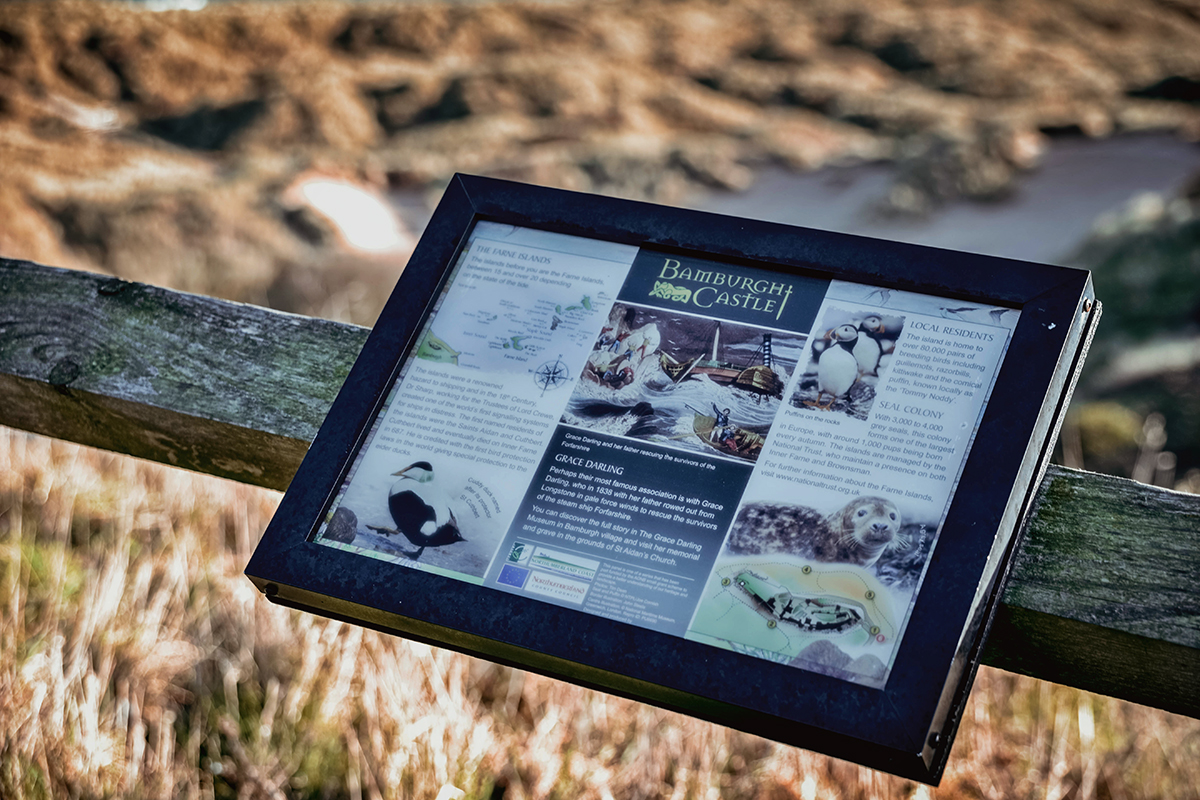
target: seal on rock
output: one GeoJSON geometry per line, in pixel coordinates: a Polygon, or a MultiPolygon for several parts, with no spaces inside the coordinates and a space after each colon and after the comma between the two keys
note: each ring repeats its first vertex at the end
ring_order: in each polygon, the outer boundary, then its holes
{"type": "Polygon", "coordinates": [[[823,516],[810,507],[791,504],[762,502],[748,504],[739,513],[725,547],[731,553],[745,555],[790,554],[820,562],[846,563],[866,567],[872,567],[889,548],[904,549],[909,545],[900,534],[901,516],[895,504],[886,498],[868,496],[857,498],[835,512],[823,516]]]}

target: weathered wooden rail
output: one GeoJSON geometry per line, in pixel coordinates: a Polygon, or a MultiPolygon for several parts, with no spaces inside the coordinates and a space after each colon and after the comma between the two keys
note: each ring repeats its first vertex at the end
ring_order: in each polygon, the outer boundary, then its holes
{"type": "MultiPolygon", "coordinates": [[[[107,277],[0,259],[0,424],[279,490],[285,489],[366,338],[368,329],[161,289],[107,277]]],[[[1200,718],[1200,497],[1153,488],[1127,480],[1053,467],[1046,476],[983,657],[987,664],[1200,718]]]]}

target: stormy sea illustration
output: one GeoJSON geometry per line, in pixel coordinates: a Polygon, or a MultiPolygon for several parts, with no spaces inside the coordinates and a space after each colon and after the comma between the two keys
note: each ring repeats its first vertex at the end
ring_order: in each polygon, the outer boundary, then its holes
{"type": "Polygon", "coordinates": [[[805,336],[766,331],[762,329],[683,316],[653,309],[636,308],[625,323],[635,334],[652,327],[657,335],[659,348],[622,352],[616,334],[602,335],[563,415],[562,422],[611,435],[627,436],[694,452],[753,460],[761,449],[782,400],[782,393],[803,351],[805,336]]]}

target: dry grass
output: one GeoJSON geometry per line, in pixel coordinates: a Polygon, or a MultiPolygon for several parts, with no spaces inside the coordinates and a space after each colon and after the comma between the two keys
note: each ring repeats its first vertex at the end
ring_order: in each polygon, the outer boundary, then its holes
{"type": "Polygon", "coordinates": [[[270,605],[256,593],[240,571],[277,501],[276,494],[7,430],[0,433],[0,797],[265,797],[432,798],[448,783],[477,798],[824,797],[1194,798],[1200,782],[1200,722],[988,669],[979,676],[943,785],[938,791],[620,699],[270,605]]]}

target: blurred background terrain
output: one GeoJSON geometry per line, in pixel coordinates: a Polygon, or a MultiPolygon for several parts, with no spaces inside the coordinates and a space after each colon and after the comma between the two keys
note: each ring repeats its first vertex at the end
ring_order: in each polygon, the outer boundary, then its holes
{"type": "MultiPolygon", "coordinates": [[[[49,2],[0,4],[0,254],[368,325],[372,324],[450,175],[460,171],[1091,269],[1106,313],[1059,450],[1064,463],[1200,492],[1200,4],[1186,0],[1007,2],[584,0],[540,4],[276,2],[194,4],[49,2]]],[[[259,604],[239,572],[275,501],[275,495],[17,434],[5,434],[0,509],[4,606],[0,622],[0,796],[431,796],[450,782],[479,797],[907,796],[926,789],[648,708],[259,604]]],[[[984,669],[939,797],[1195,797],[1200,730],[1196,722],[984,669]]]]}

